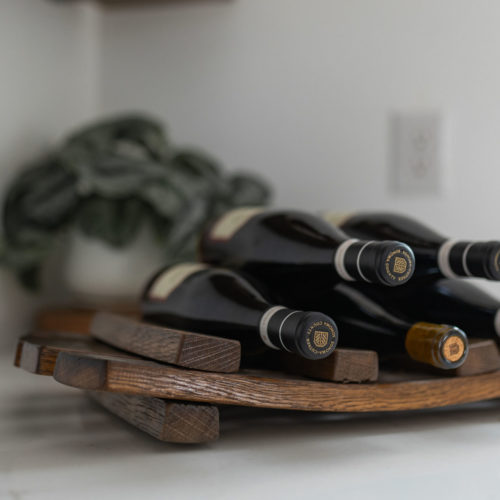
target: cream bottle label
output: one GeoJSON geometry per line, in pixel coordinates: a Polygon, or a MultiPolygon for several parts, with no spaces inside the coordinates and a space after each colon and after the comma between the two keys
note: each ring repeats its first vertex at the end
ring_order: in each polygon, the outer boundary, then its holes
{"type": "Polygon", "coordinates": [[[157,277],[150,289],[148,294],[151,299],[156,300],[165,300],[172,292],[176,288],[188,277],[193,274],[208,267],[207,265],[196,263],[187,263],[173,266],[157,277]]]}
{"type": "Polygon", "coordinates": [[[210,232],[210,238],[214,240],[228,240],[254,216],[262,212],[267,208],[264,207],[244,207],[236,209],[230,211],[225,214],[215,223],[210,232]]]}
{"type": "Polygon", "coordinates": [[[353,213],[341,212],[324,212],[320,214],[322,219],[331,224],[337,227],[341,227],[341,225],[354,215],[353,213]]]}

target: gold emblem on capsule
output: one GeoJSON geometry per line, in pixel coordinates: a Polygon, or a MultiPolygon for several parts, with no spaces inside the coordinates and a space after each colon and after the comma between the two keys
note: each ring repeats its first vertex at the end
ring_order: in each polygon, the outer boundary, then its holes
{"type": "Polygon", "coordinates": [[[324,331],[320,331],[318,330],[314,332],[314,343],[318,348],[322,348],[326,346],[328,342],[328,332],[324,331]]]}
{"type": "Polygon", "coordinates": [[[399,257],[395,257],[393,267],[393,272],[398,274],[402,274],[406,272],[407,268],[407,261],[403,258],[399,257]]]}

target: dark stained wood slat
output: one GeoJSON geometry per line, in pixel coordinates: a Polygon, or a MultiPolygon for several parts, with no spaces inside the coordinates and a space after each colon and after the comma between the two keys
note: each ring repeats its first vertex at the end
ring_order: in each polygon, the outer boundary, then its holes
{"type": "MultiPolygon", "coordinates": [[[[162,358],[157,354],[163,349],[172,350],[172,340],[166,347],[163,334],[153,330],[154,326],[146,327],[145,323],[138,323],[139,311],[132,306],[115,307],[115,311],[121,311],[120,318],[126,317],[129,321],[117,319],[114,312],[115,321],[106,323],[103,319],[103,314],[110,318],[109,314],[89,309],[50,309],[40,313],[37,325],[42,330],[72,332],[90,334],[91,328],[96,332],[95,336],[115,347],[147,357],[175,364],[172,353],[162,358]]],[[[337,349],[332,356],[323,360],[307,360],[298,356],[277,353],[270,356],[271,365],[276,369],[321,380],[329,380],[335,382],[373,382],[377,380],[378,360],[376,352],[353,349],[337,349]]],[[[199,352],[199,342],[190,339],[184,346],[184,353],[178,365],[189,368],[202,369],[193,364],[199,352]]],[[[227,370],[221,370],[214,366],[208,367],[207,371],[222,371],[233,372],[238,370],[229,364],[227,370]]],[[[207,363],[206,352],[201,351],[201,363],[207,363]]]]}
{"type": "MultiPolygon", "coordinates": [[[[87,391],[88,395],[113,414],[134,426],[160,440],[175,443],[203,443],[212,441],[217,439],[219,435],[219,415],[218,408],[212,405],[195,403],[169,401],[164,399],[102,392],[87,391]]],[[[71,352],[71,347],[77,350],[83,350],[88,353],[92,348],[96,352],[117,351],[78,334],[51,334],[42,334],[27,336],[20,340],[16,350],[15,365],[23,368],[32,373],[43,375],[52,375],[54,370],[57,356],[60,352],[71,352]]]]}
{"type": "MultiPolygon", "coordinates": [[[[75,333],[88,334],[90,329],[90,325],[97,311],[95,309],[77,308],[56,308],[39,311],[35,321],[35,327],[37,331],[48,331],[71,332],[75,333]]],[[[140,319],[140,313],[137,306],[129,305],[131,306],[121,305],[109,309],[114,313],[134,319],[140,319]]]]}
{"type": "Polygon", "coordinates": [[[78,352],[100,354],[109,354],[118,357],[130,357],[127,353],[123,353],[100,342],[93,340],[89,336],[75,333],[43,332],[38,332],[24,337],[19,341],[17,349],[15,364],[25,370],[31,373],[43,375],[52,375],[58,353],[62,351],[71,352],[78,352]]]}
{"type": "Polygon", "coordinates": [[[377,353],[373,351],[349,349],[336,349],[329,357],[319,360],[310,360],[297,356],[285,353],[279,356],[279,365],[286,372],[305,376],[322,380],[344,383],[360,383],[373,382],[377,381],[379,367],[377,353]]]}
{"type": "Polygon", "coordinates": [[[173,443],[201,443],[216,440],[219,436],[219,415],[218,408],[211,405],[180,402],[173,402],[158,398],[125,395],[124,394],[88,391],[88,395],[106,409],[134,426],[160,440],[173,443]]]}
{"type": "Polygon", "coordinates": [[[449,370],[444,370],[420,363],[414,361],[405,357],[396,358],[391,360],[386,360],[383,366],[392,370],[404,371],[417,376],[425,377],[427,373],[447,377],[445,376],[460,377],[488,373],[500,370],[500,355],[498,346],[494,340],[478,338],[469,338],[469,353],[463,365],[455,369],[449,370]]]}
{"type": "MultiPolygon", "coordinates": [[[[273,352],[267,364],[275,370],[282,370],[288,373],[302,375],[320,379],[341,382],[371,382],[377,380],[378,366],[376,353],[369,351],[338,349],[330,357],[323,360],[306,360],[297,356],[282,354],[273,352]]],[[[85,334],[50,332],[36,332],[22,338],[19,343],[27,342],[24,354],[22,368],[30,372],[51,375],[58,352],[62,350],[94,354],[107,354],[125,357],[134,357],[129,354],[102,343],[85,334]]],[[[18,353],[15,358],[19,358],[18,353]]]]}
{"type": "MultiPolygon", "coordinates": [[[[172,338],[165,343],[163,332],[156,327],[136,322],[140,314],[134,308],[122,306],[120,317],[129,319],[117,319],[113,312],[114,321],[103,321],[103,314],[109,319],[111,315],[104,313],[98,313],[94,310],[78,309],[54,309],[43,312],[39,315],[38,326],[41,330],[72,332],[88,334],[92,328],[95,336],[112,345],[140,355],[190,368],[201,369],[196,363],[207,363],[207,350],[199,352],[200,340],[190,336],[184,343],[182,356],[177,363],[172,360],[176,358],[172,353],[172,338]],[[170,350],[169,355],[162,358],[157,354],[163,349],[170,350]]],[[[322,380],[341,382],[371,382],[377,380],[378,362],[376,352],[346,349],[337,349],[332,356],[323,360],[312,361],[284,353],[270,356],[270,361],[275,368],[287,371],[289,373],[303,375],[322,380]]],[[[208,366],[207,371],[237,371],[236,361],[231,361],[231,357],[224,361],[228,363],[226,369],[217,369],[217,366],[208,366]]],[[[217,352],[218,364],[223,356],[217,352]]]]}
{"type": "Polygon", "coordinates": [[[229,373],[238,371],[240,364],[241,350],[239,341],[199,334],[153,325],[110,313],[97,313],[94,317],[90,326],[90,331],[92,336],[115,347],[146,357],[188,368],[229,373]]]}
{"type": "Polygon", "coordinates": [[[469,353],[467,358],[463,365],[453,371],[455,376],[468,376],[500,370],[500,355],[497,343],[493,340],[476,338],[469,338],[469,353]]]}
{"type": "Polygon", "coordinates": [[[438,378],[390,383],[360,384],[342,384],[305,380],[297,378],[280,378],[270,375],[244,373],[224,374],[184,370],[148,361],[114,358],[109,356],[63,353],[58,356],[53,378],[64,384],[90,390],[101,390],[148,396],[223,404],[296,410],[356,412],[391,411],[439,407],[496,398],[500,396],[500,372],[459,378],[438,378]]]}

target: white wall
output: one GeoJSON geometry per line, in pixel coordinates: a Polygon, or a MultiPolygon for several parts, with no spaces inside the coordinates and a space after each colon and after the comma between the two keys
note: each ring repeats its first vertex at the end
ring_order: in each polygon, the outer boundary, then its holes
{"type": "Polygon", "coordinates": [[[110,9],[104,13],[101,77],[101,110],[109,112],[130,108],[150,110],[170,123],[175,140],[203,146],[232,166],[246,166],[266,175],[275,186],[278,204],[333,209],[389,207],[416,213],[451,235],[479,237],[500,237],[500,231],[494,224],[500,175],[500,64],[500,3],[487,0],[249,0],[180,2],[137,8],[110,9]],[[442,197],[396,197],[389,191],[388,122],[391,111],[439,109],[448,121],[451,145],[448,151],[453,187],[442,197]]]}
{"type": "MultiPolygon", "coordinates": [[[[2,194],[15,173],[22,165],[45,150],[70,127],[95,114],[97,83],[95,50],[98,39],[91,34],[98,28],[98,11],[91,4],[63,5],[45,0],[1,0],[0,5],[0,190],[2,194]]],[[[29,327],[34,309],[39,301],[33,296],[23,291],[9,273],[1,269],[0,274],[0,347],[12,347],[15,338],[29,327]]]]}

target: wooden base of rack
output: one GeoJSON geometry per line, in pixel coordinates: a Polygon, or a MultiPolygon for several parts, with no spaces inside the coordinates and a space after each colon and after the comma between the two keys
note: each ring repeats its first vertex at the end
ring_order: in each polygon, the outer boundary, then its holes
{"type": "MultiPolygon", "coordinates": [[[[119,350],[93,338],[90,333],[96,329],[92,312],[77,312],[81,321],[75,321],[75,312],[66,311],[65,315],[50,319],[46,312],[38,326],[58,324],[60,330],[78,330],[82,333],[63,333],[40,331],[20,339],[15,356],[15,364],[29,372],[53,376],[58,382],[84,390],[103,407],[140,429],[159,439],[170,442],[197,443],[209,442],[217,438],[219,431],[218,405],[226,405],[308,411],[349,412],[399,411],[439,407],[500,398],[500,353],[494,341],[479,339],[471,341],[469,358],[461,368],[451,373],[423,371],[416,365],[384,367],[380,372],[376,352],[338,349],[333,356],[319,362],[310,362],[290,356],[276,355],[274,360],[277,370],[243,369],[233,373],[196,370],[146,359],[131,353],[138,346],[130,340],[130,327],[138,322],[130,317],[101,316],[99,320],[99,335],[104,339],[113,331],[112,342],[128,351],[119,350]],[[124,335],[120,337],[120,324],[124,335]]],[[[141,323],[141,341],[147,343],[150,334],[158,335],[157,327],[141,323]]],[[[192,333],[182,332],[189,339],[192,333]]]]}

